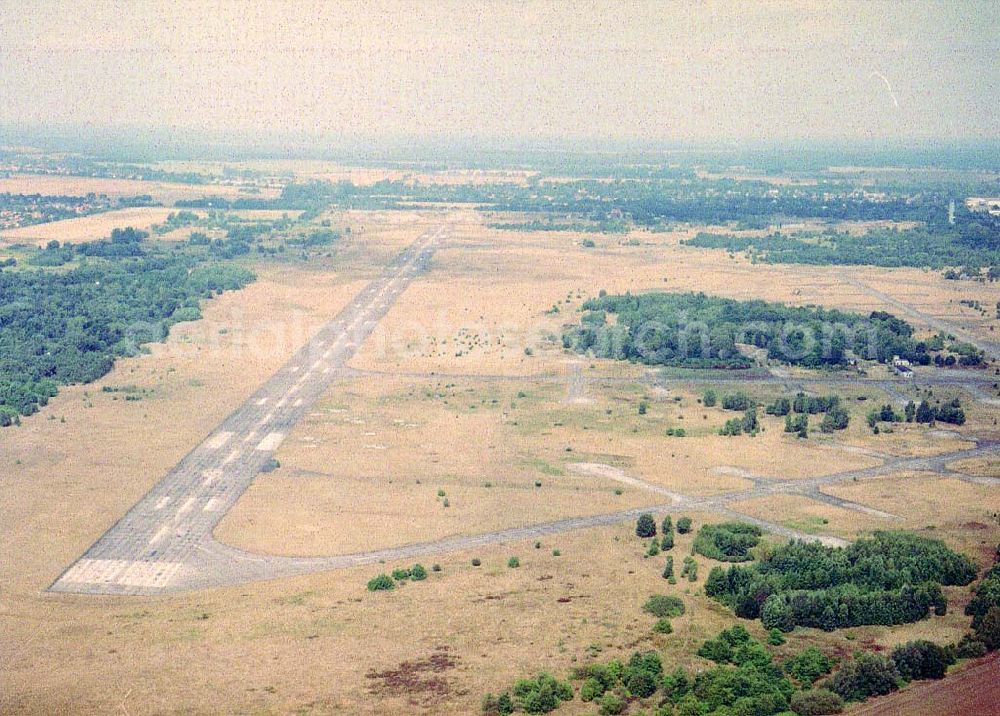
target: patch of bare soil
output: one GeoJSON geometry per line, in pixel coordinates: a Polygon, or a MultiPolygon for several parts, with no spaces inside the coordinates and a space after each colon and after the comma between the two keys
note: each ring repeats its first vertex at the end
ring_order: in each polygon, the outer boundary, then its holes
{"type": "Polygon", "coordinates": [[[451,687],[448,681],[442,674],[455,668],[457,661],[449,652],[449,648],[445,646],[437,646],[430,656],[412,661],[404,661],[395,668],[380,672],[372,670],[366,674],[366,678],[374,682],[369,687],[369,693],[375,695],[407,698],[409,704],[416,706],[427,706],[442,701],[451,694],[451,687]]]}

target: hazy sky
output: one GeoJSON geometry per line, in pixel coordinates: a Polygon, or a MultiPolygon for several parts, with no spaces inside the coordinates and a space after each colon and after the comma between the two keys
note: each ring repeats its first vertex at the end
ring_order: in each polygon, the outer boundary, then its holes
{"type": "Polygon", "coordinates": [[[0,123],[18,126],[79,123],[362,136],[415,135],[629,138],[677,140],[894,137],[1000,137],[1000,3],[837,3],[831,2],[759,3],[417,2],[235,2],[134,0],[120,3],[0,0],[0,123]]]}

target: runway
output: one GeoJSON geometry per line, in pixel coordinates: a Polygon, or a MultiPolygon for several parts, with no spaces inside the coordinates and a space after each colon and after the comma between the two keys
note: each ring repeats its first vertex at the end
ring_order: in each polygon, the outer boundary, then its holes
{"type": "Polygon", "coordinates": [[[439,241],[448,233],[441,225],[421,235],[383,270],[341,313],[323,327],[289,361],[185,457],[49,587],[51,591],[111,594],[146,594],[171,591],[206,582],[204,553],[214,528],[271,459],[285,437],[333,381],[343,376],[346,363],[403,291],[425,269],[439,241]]]}

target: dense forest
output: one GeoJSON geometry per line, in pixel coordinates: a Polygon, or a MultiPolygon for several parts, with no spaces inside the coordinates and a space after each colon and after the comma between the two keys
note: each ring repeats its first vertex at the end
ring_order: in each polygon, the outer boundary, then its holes
{"type": "Polygon", "coordinates": [[[36,255],[42,265],[61,265],[71,260],[79,263],[69,270],[42,270],[0,271],[0,426],[18,422],[18,415],[30,415],[54,395],[59,384],[91,382],[109,372],[116,357],[136,354],[144,343],[163,340],[173,322],[200,318],[200,301],[223,291],[241,288],[254,279],[253,273],[241,266],[220,261],[211,247],[183,246],[168,251],[143,244],[144,233],[129,228],[115,231],[111,239],[66,248],[54,242],[36,255]]]}
{"type": "Polygon", "coordinates": [[[982,267],[1000,266],[1000,218],[983,213],[971,216],[953,226],[922,227],[904,230],[890,229],[874,229],[860,235],[838,232],[784,234],[777,232],[762,236],[701,233],[683,243],[692,247],[724,249],[731,252],[749,252],[752,260],[770,263],[791,263],[821,265],[874,265],[888,267],[962,267],[972,274],[978,274],[982,267]]]}
{"type": "Polygon", "coordinates": [[[810,367],[843,366],[849,363],[849,350],[859,357],[885,362],[898,355],[919,364],[928,364],[931,360],[925,344],[914,340],[912,326],[888,313],[874,311],[869,316],[814,307],[794,307],[758,300],[744,301],[708,296],[701,293],[657,293],[636,295],[604,295],[584,302],[581,325],[568,328],[563,337],[563,345],[580,353],[591,352],[598,356],[660,365],[741,369],[750,367],[752,361],[738,350],[737,344],[747,344],[766,350],[769,358],[786,363],[810,367]],[[612,314],[618,319],[612,324],[608,322],[607,315],[612,314]]]}
{"type": "Polygon", "coordinates": [[[789,631],[797,625],[829,629],[870,624],[889,625],[916,621],[926,617],[932,609],[939,614],[944,614],[947,606],[940,586],[969,584],[978,576],[975,564],[966,557],[947,548],[942,542],[900,532],[877,532],[870,538],[860,539],[847,548],[830,548],[815,542],[795,541],[777,548],[752,565],[713,568],[706,583],[705,593],[733,609],[738,617],[761,620],[766,627],[789,631]]]}

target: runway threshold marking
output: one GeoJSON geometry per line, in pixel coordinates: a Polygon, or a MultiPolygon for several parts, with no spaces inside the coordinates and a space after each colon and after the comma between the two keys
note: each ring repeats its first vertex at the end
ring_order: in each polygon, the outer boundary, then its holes
{"type": "Polygon", "coordinates": [[[223,431],[213,435],[207,440],[206,445],[209,449],[216,449],[220,448],[228,442],[232,437],[234,433],[227,431],[223,431]]]}
{"type": "Polygon", "coordinates": [[[261,451],[273,451],[280,445],[284,438],[284,434],[280,432],[271,432],[260,441],[256,447],[256,450],[261,451]]]}

